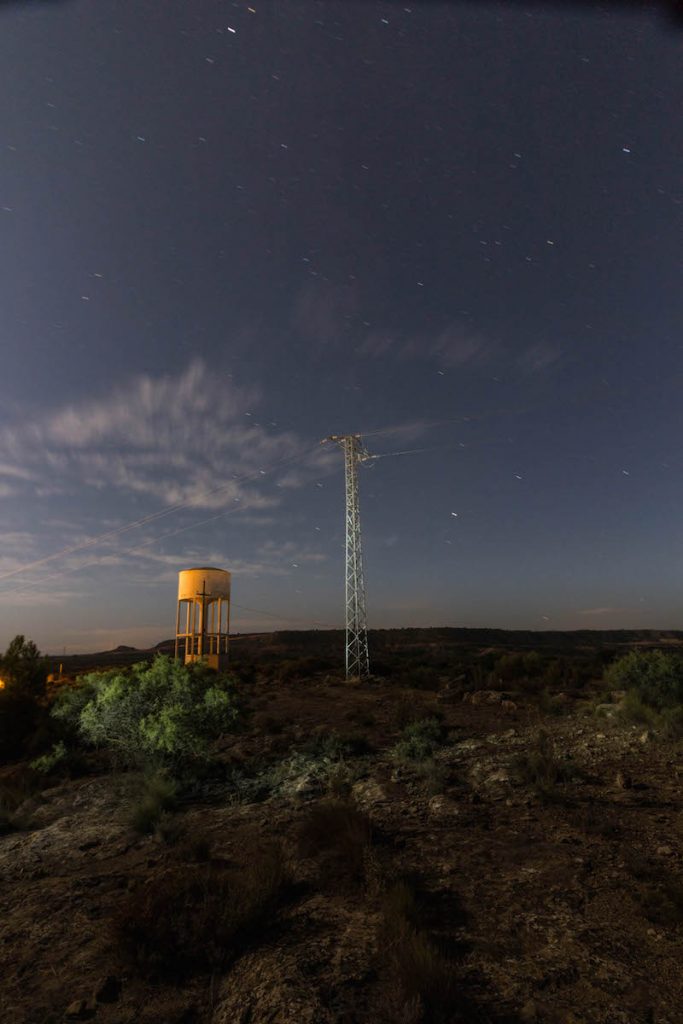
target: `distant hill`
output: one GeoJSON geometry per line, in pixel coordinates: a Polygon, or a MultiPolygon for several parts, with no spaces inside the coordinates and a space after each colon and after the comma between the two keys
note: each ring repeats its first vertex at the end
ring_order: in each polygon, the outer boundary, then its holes
{"type": "MultiPolygon", "coordinates": [[[[387,656],[434,657],[438,651],[450,657],[475,657],[490,651],[537,651],[549,656],[554,654],[587,657],[599,650],[616,654],[628,647],[683,648],[683,631],[667,630],[591,630],[557,631],[509,630],[481,628],[440,627],[416,628],[370,630],[368,636],[371,660],[378,664],[387,656]]],[[[235,664],[312,657],[343,659],[344,630],[294,630],[257,633],[234,634],[231,639],[231,655],[235,664]]],[[[158,654],[174,655],[175,639],[169,637],[146,650],[122,644],[113,650],[88,654],[47,656],[54,672],[62,663],[66,672],[84,672],[100,667],[129,665],[151,659],[158,654]]]]}

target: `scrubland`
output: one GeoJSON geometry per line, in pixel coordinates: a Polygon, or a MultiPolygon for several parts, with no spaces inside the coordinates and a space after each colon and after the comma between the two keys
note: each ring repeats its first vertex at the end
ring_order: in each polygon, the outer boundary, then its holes
{"type": "Polygon", "coordinates": [[[395,631],[376,642],[372,679],[346,681],[337,670],[339,637],[274,634],[236,648],[233,669],[225,676],[186,670],[162,657],[127,668],[106,668],[45,685],[46,664],[24,641],[6,654],[0,673],[9,683],[0,694],[0,1020],[21,1024],[93,1019],[104,1024],[448,1024],[460,1022],[575,1024],[678,1024],[683,1002],[683,791],[683,668],[675,645],[580,643],[568,648],[512,649],[478,636],[456,645],[432,631],[395,631]]]}

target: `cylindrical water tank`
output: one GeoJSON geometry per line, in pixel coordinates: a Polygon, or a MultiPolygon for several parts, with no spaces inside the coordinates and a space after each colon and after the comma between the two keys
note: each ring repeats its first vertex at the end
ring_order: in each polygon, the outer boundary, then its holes
{"type": "Polygon", "coordinates": [[[230,599],[231,575],[229,571],[211,567],[198,567],[185,570],[179,572],[178,601],[187,600],[195,600],[204,594],[208,601],[219,599],[230,599]]]}

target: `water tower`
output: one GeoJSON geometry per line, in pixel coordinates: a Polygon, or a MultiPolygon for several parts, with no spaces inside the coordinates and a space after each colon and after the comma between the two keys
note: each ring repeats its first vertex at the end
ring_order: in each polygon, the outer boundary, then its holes
{"type": "Polygon", "coordinates": [[[175,658],[183,657],[186,664],[203,659],[211,668],[220,669],[225,667],[228,658],[229,640],[231,575],[228,571],[210,567],[199,567],[180,571],[179,576],[175,647],[175,658]]]}

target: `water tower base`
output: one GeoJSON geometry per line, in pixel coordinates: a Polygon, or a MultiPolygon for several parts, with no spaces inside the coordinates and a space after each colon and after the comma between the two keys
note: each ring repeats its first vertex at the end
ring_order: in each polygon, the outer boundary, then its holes
{"type": "Polygon", "coordinates": [[[209,654],[201,656],[190,654],[185,657],[185,665],[199,662],[203,662],[206,666],[219,672],[227,670],[229,666],[229,656],[226,652],[221,654],[209,654]]]}

